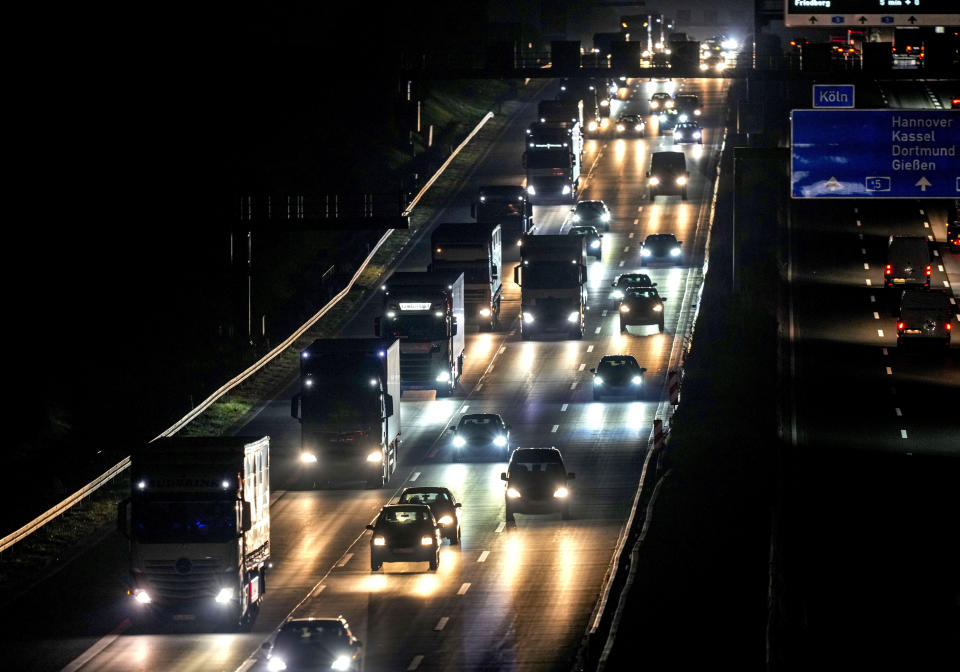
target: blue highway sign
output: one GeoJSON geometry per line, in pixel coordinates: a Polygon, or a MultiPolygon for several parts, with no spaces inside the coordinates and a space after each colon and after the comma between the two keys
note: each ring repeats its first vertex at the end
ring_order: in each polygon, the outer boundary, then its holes
{"type": "Polygon", "coordinates": [[[960,198],[960,110],[792,110],[791,197],[799,198],[960,198]]]}
{"type": "Polygon", "coordinates": [[[854,85],[813,85],[813,108],[854,108],[854,93],[855,89],[854,85]]]}

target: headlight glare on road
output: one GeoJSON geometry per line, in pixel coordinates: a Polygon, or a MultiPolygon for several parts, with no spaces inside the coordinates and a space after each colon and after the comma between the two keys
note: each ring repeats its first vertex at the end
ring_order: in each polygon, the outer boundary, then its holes
{"type": "Polygon", "coordinates": [[[332,670],[343,671],[349,670],[351,663],[351,657],[344,655],[340,655],[332,662],[331,667],[332,670]]]}
{"type": "Polygon", "coordinates": [[[385,546],[386,542],[385,537],[381,535],[375,535],[373,538],[373,546],[385,546]]]}
{"type": "Polygon", "coordinates": [[[640,376],[634,376],[631,380],[632,384],[637,385],[643,384],[642,383],[642,377],[640,376]]]}
{"type": "Polygon", "coordinates": [[[144,590],[139,590],[139,589],[134,592],[134,597],[137,602],[141,604],[149,604],[152,600],[148,593],[144,590]]]}
{"type": "Polygon", "coordinates": [[[318,460],[317,456],[313,453],[308,451],[304,451],[300,453],[300,461],[304,463],[316,463],[318,460]]]}
{"type": "Polygon", "coordinates": [[[515,499],[520,498],[521,494],[516,488],[512,487],[508,487],[506,493],[508,498],[515,499]]]}
{"type": "Polygon", "coordinates": [[[566,498],[569,493],[568,488],[560,486],[562,487],[557,488],[553,494],[554,498],[566,498]]]}
{"type": "Polygon", "coordinates": [[[270,672],[281,672],[287,669],[285,662],[282,658],[277,657],[273,657],[268,660],[267,666],[267,670],[270,672]]]}
{"type": "Polygon", "coordinates": [[[438,523],[442,525],[449,525],[453,523],[453,517],[447,514],[440,517],[438,523]]]}
{"type": "Polygon", "coordinates": [[[449,371],[443,371],[436,376],[436,382],[448,382],[450,379],[450,375],[449,371]]]}
{"type": "Polygon", "coordinates": [[[372,463],[379,463],[383,461],[383,455],[382,451],[377,450],[369,453],[366,457],[366,461],[372,463]]]}
{"type": "Polygon", "coordinates": [[[494,438],[493,443],[498,447],[502,447],[506,446],[507,442],[506,436],[499,435],[494,438]]]}
{"type": "Polygon", "coordinates": [[[229,588],[223,588],[216,594],[215,601],[219,604],[226,604],[232,599],[233,595],[233,590],[229,588]]]}
{"type": "Polygon", "coordinates": [[[575,323],[580,320],[580,315],[579,311],[572,311],[568,316],[567,320],[571,323],[575,323]]]}
{"type": "Polygon", "coordinates": [[[429,535],[422,536],[420,541],[421,545],[428,546],[434,544],[434,537],[429,535]]]}

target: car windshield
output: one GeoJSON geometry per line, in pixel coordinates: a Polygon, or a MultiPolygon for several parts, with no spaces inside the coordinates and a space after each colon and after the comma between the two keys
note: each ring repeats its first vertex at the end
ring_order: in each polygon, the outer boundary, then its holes
{"type": "Polygon", "coordinates": [[[405,525],[428,521],[427,512],[419,508],[392,508],[383,512],[380,522],[395,525],[405,525]]]}
{"type": "Polygon", "coordinates": [[[598,373],[625,373],[628,371],[635,370],[637,367],[636,363],[632,360],[624,359],[614,359],[610,360],[605,360],[601,362],[598,368],[598,373]]]}
{"type": "Polygon", "coordinates": [[[643,275],[626,275],[620,277],[617,284],[619,288],[634,286],[642,286],[649,285],[651,282],[649,276],[643,275]]]}
{"type": "Polygon", "coordinates": [[[596,229],[592,227],[587,227],[577,226],[571,228],[569,232],[570,235],[591,235],[593,236],[598,235],[596,229]]]}
{"type": "Polygon", "coordinates": [[[578,264],[572,264],[567,261],[540,261],[531,264],[523,269],[523,274],[522,278],[523,286],[529,289],[548,289],[572,287],[580,285],[580,272],[578,264]]]}
{"type": "Polygon", "coordinates": [[[660,299],[657,290],[653,288],[630,288],[626,294],[626,298],[653,299],[660,299]]]}
{"type": "Polygon", "coordinates": [[[579,214],[598,214],[603,211],[603,205],[599,203],[581,202],[576,205],[576,212],[579,214]]]}
{"type": "Polygon", "coordinates": [[[442,503],[449,502],[449,497],[446,492],[438,491],[421,491],[417,492],[404,493],[400,498],[400,502],[406,504],[424,504],[429,505],[437,503],[442,503]]]}
{"type": "Polygon", "coordinates": [[[678,124],[677,129],[680,130],[692,130],[697,128],[697,125],[692,123],[686,122],[678,124]]]}
{"type": "Polygon", "coordinates": [[[646,244],[655,245],[676,244],[676,239],[674,235],[670,234],[658,234],[654,235],[648,236],[646,240],[646,244]]]}
{"type": "Polygon", "coordinates": [[[661,92],[660,92],[653,94],[653,95],[651,99],[654,100],[663,100],[670,99],[670,95],[667,93],[661,92]]]}
{"type": "Polygon", "coordinates": [[[564,465],[560,462],[527,462],[517,461],[512,464],[510,468],[510,478],[516,478],[531,477],[536,475],[557,476],[565,476],[565,470],[564,465]]]}
{"type": "Polygon", "coordinates": [[[274,647],[275,655],[282,658],[289,665],[304,665],[315,662],[317,658],[326,659],[346,652],[350,645],[349,638],[340,623],[318,622],[289,624],[282,629],[278,635],[274,647]]]}
{"type": "Polygon", "coordinates": [[[133,504],[132,531],[138,541],[146,543],[190,543],[207,542],[214,543],[228,541],[237,537],[237,514],[236,503],[232,500],[186,501],[153,501],[136,499],[133,504]]]}
{"type": "Polygon", "coordinates": [[[626,123],[634,123],[639,121],[639,117],[636,115],[626,115],[620,117],[619,121],[626,123]]]}
{"type": "Polygon", "coordinates": [[[458,429],[475,432],[481,431],[488,432],[496,431],[500,429],[500,423],[497,417],[463,417],[459,424],[458,429]]]}

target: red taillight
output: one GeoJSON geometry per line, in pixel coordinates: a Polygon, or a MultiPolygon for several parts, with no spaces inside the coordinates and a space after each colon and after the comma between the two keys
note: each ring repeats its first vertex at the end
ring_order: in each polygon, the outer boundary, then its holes
{"type": "Polygon", "coordinates": [[[893,269],[893,268],[891,264],[886,264],[885,266],[885,270],[884,272],[886,276],[892,275],[893,269]]]}
{"type": "Polygon", "coordinates": [[[945,327],[947,331],[951,331],[952,329],[952,324],[948,322],[949,323],[946,323],[945,327]]]}
{"type": "Polygon", "coordinates": [[[905,323],[903,322],[898,322],[897,327],[898,330],[902,331],[905,327],[905,323]]]}
{"type": "Polygon", "coordinates": [[[928,264],[925,268],[925,273],[928,277],[932,275],[932,266],[928,264]]]}

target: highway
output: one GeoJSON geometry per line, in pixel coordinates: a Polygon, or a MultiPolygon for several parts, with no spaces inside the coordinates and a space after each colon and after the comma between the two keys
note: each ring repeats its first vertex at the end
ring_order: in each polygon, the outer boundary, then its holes
{"type": "MultiPolygon", "coordinates": [[[[703,263],[706,227],[718,149],[723,136],[725,81],[712,79],[684,81],[682,89],[700,93],[704,109],[705,145],[683,145],[692,178],[687,203],[671,196],[647,201],[644,175],[652,151],[674,149],[670,136],[623,140],[588,139],[585,148],[582,198],[605,199],[614,216],[610,232],[603,235],[603,262],[589,262],[590,311],[583,340],[521,341],[518,329],[519,289],[511,282],[515,253],[505,270],[504,331],[490,334],[468,329],[465,370],[458,395],[436,401],[431,393],[405,393],[401,405],[404,444],[400,467],[388,487],[378,490],[286,490],[299,442],[299,426],[289,415],[290,389],[266,405],[239,433],[272,436],[272,566],[264,605],[250,633],[137,632],[126,619],[124,542],[116,533],[106,536],[46,582],[29,591],[5,613],[6,652],[11,669],[88,670],[262,670],[259,646],[286,616],[344,615],[363,644],[367,670],[567,670],[600,595],[603,580],[634,496],[665,374],[680,354],[679,335],[689,326],[703,263]],[[573,520],[518,515],[516,525],[505,526],[501,464],[449,463],[441,433],[464,412],[499,412],[510,422],[515,446],[558,446],[573,473],[573,520]],[[463,545],[442,548],[439,572],[428,573],[425,564],[387,564],[383,573],[370,574],[368,539],[363,527],[400,488],[409,484],[449,486],[463,503],[463,545]],[[685,246],[678,264],[647,269],[666,298],[666,334],[648,326],[621,336],[609,286],[618,273],[641,269],[639,243],[651,232],[675,232],[685,246]],[[645,399],[634,402],[592,402],[590,370],[604,353],[631,353],[647,370],[645,399]],[[47,623],[17,622],[18,605],[50,604],[47,623]]],[[[481,183],[522,183],[523,128],[534,119],[535,103],[512,119],[499,142],[482,158],[447,210],[434,221],[469,221],[469,204],[481,183]]],[[[565,232],[570,206],[535,206],[536,233],[565,232]]],[[[631,96],[617,111],[647,113],[646,100],[655,89],[676,90],[681,82],[634,82],[631,96]]],[[[344,329],[344,336],[370,336],[379,306],[374,296],[344,329]]],[[[424,270],[430,253],[423,239],[400,264],[402,270],[424,270]]]]}

